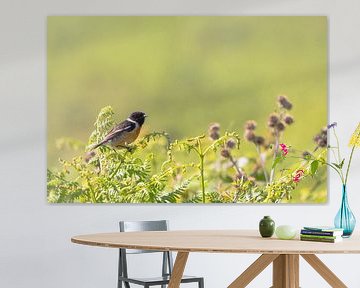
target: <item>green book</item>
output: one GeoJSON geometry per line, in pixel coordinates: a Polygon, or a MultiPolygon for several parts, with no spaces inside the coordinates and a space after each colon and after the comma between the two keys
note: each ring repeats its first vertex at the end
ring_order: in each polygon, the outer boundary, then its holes
{"type": "Polygon", "coordinates": [[[335,239],[323,238],[306,237],[300,236],[300,240],[303,241],[308,241],[319,242],[330,243],[334,243],[341,242],[342,241],[342,237],[336,237],[335,239]]]}
{"type": "Polygon", "coordinates": [[[304,229],[313,231],[330,232],[343,232],[343,228],[337,228],[329,226],[306,226],[302,228],[304,229]]]}
{"type": "Polygon", "coordinates": [[[300,234],[301,237],[306,238],[322,239],[334,239],[343,238],[340,236],[330,236],[318,235],[314,235],[300,234]]]}

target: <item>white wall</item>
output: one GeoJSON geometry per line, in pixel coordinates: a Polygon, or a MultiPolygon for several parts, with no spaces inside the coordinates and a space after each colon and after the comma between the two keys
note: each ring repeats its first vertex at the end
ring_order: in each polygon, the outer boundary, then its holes
{"type": "MultiPolygon", "coordinates": [[[[200,206],[184,205],[50,205],[46,203],[46,49],[45,35],[47,15],[67,14],[106,15],[156,15],[160,14],[183,15],[327,15],[329,20],[329,35],[330,69],[329,82],[330,120],[339,122],[339,132],[345,146],[352,130],[359,119],[360,97],[360,2],[356,0],[331,1],[327,0],[292,1],[226,0],[221,1],[197,0],[134,0],[130,1],[114,0],[92,1],[87,0],[29,1],[10,0],[0,2],[0,118],[1,132],[0,169],[1,173],[0,222],[0,287],[20,288],[77,287],[116,287],[116,250],[79,246],[70,243],[70,236],[77,234],[117,230],[117,220],[122,219],[170,219],[173,229],[221,229],[256,228],[259,219],[264,215],[272,215],[278,224],[289,223],[299,227],[306,223],[331,223],[339,205],[340,197],[340,184],[335,174],[331,174],[329,204],[320,206],[288,205],[267,206],[219,205],[200,206]]],[[[186,272],[206,276],[206,287],[213,288],[225,287],[257,256],[251,255],[191,254],[186,272]]],[[[357,274],[360,255],[321,256],[350,287],[360,287],[360,279],[357,274]]],[[[358,177],[360,170],[360,151],[357,151],[350,181],[350,200],[355,214],[360,220],[360,186],[358,177]]],[[[301,272],[301,287],[329,287],[302,261],[301,272]]],[[[269,287],[271,271],[267,269],[250,287],[269,287]]],[[[135,259],[138,267],[146,264],[135,259]]]]}

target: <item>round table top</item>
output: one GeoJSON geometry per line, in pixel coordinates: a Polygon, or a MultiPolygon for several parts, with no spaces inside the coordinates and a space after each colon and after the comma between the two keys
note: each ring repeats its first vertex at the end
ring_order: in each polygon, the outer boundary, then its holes
{"type": "Polygon", "coordinates": [[[298,237],[292,240],[282,240],[275,238],[262,238],[257,230],[189,230],[187,231],[126,232],[103,233],[75,236],[70,240],[74,243],[93,246],[119,248],[148,250],[171,251],[196,252],[233,253],[272,254],[319,254],[360,253],[360,239],[359,235],[355,235],[338,243],[331,243],[300,241],[298,237]]]}

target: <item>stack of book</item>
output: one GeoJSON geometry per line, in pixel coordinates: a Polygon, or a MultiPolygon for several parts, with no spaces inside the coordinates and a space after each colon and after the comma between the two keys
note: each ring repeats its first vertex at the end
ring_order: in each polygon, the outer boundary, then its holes
{"type": "Polygon", "coordinates": [[[304,227],[301,231],[300,235],[300,239],[303,241],[311,241],[322,242],[335,243],[341,241],[342,241],[343,229],[339,228],[329,227],[304,227]]]}

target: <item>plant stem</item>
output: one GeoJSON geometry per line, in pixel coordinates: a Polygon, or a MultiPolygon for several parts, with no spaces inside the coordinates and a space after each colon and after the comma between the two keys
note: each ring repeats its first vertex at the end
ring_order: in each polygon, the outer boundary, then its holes
{"type": "Polygon", "coordinates": [[[201,183],[202,193],[203,203],[205,203],[205,187],[204,170],[204,155],[199,155],[200,157],[200,171],[201,183]]]}
{"type": "Polygon", "coordinates": [[[259,145],[256,145],[256,149],[258,153],[261,166],[262,166],[263,171],[266,183],[267,185],[269,182],[268,176],[267,174],[265,164],[265,160],[264,162],[261,156],[261,153],[259,145]]]}
{"type": "Polygon", "coordinates": [[[205,155],[202,150],[201,143],[199,139],[197,139],[198,147],[197,153],[198,153],[200,160],[200,174],[201,182],[202,198],[204,204],[205,202],[205,185],[204,168],[204,159],[205,155]]]}
{"type": "Polygon", "coordinates": [[[92,203],[97,203],[95,192],[91,184],[90,185],[90,180],[87,176],[86,179],[86,180],[89,187],[90,195],[90,196],[92,203]]]}
{"type": "Polygon", "coordinates": [[[333,129],[334,135],[336,139],[337,145],[338,159],[339,157],[338,161],[339,163],[337,164],[340,164],[342,160],[340,152],[339,140],[337,135],[336,132],[335,127],[333,127],[333,129]]]}
{"type": "Polygon", "coordinates": [[[347,167],[346,175],[344,185],[348,184],[347,183],[349,171],[353,156],[354,151],[355,149],[355,145],[354,145],[351,151],[350,157],[349,160],[347,167]]]}
{"type": "MultiPolygon", "coordinates": [[[[277,128],[275,131],[275,148],[274,152],[273,161],[274,162],[277,156],[279,148],[279,134],[277,128]]],[[[273,181],[275,171],[275,167],[274,166],[271,170],[270,177],[270,183],[274,182],[273,181]]]]}
{"type": "Polygon", "coordinates": [[[325,160],[325,162],[321,161],[321,163],[326,165],[332,168],[337,172],[340,177],[341,180],[344,186],[345,182],[343,176],[336,167],[331,164],[326,162],[325,160]]]}
{"type": "Polygon", "coordinates": [[[241,170],[238,166],[236,162],[231,155],[230,155],[229,159],[232,164],[239,175],[242,175],[243,174],[241,170]]]}
{"type": "MultiPolygon", "coordinates": [[[[335,127],[333,127],[334,136],[335,136],[337,144],[338,160],[338,165],[340,165],[342,161],[341,155],[340,152],[339,140],[337,135],[336,132],[335,127]]],[[[339,168],[339,172],[340,172],[343,183],[345,183],[344,181],[344,177],[342,168],[342,166],[340,170],[339,168]]],[[[336,157],[335,158],[336,160],[336,157]]]]}

